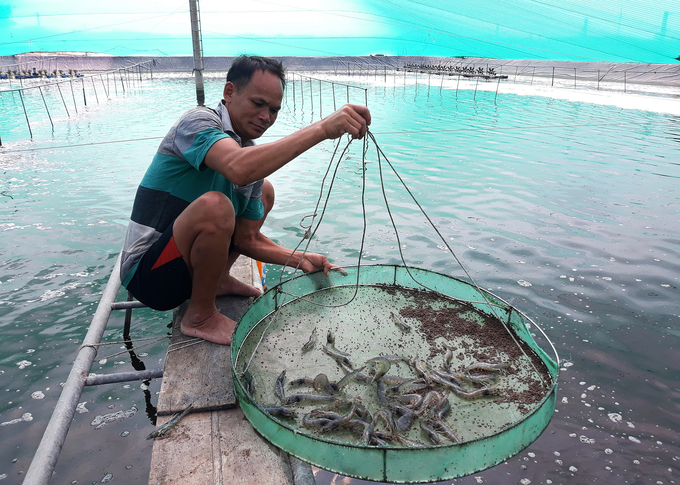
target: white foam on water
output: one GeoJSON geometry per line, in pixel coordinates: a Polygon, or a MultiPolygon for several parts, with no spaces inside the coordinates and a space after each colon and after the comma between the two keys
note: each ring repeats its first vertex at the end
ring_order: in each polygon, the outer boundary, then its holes
{"type": "Polygon", "coordinates": [[[129,410],[125,411],[119,411],[114,413],[110,413],[105,415],[97,415],[90,424],[96,428],[94,429],[100,429],[110,423],[118,420],[122,420],[126,419],[135,415],[138,409],[133,405],[129,410]]]}
{"type": "Polygon", "coordinates": [[[6,426],[16,424],[23,422],[29,422],[33,420],[32,414],[30,413],[24,413],[21,418],[19,418],[9,421],[0,423],[0,426],[6,426]]]}

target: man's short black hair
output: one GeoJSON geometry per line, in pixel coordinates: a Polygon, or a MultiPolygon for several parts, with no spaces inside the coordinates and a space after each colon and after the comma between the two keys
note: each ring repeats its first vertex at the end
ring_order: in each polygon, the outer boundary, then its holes
{"type": "Polygon", "coordinates": [[[278,60],[266,57],[256,56],[241,55],[234,60],[228,72],[226,81],[231,82],[240,90],[247,85],[250,81],[255,71],[261,70],[273,73],[278,76],[281,81],[284,90],[286,83],[283,64],[278,60]]]}

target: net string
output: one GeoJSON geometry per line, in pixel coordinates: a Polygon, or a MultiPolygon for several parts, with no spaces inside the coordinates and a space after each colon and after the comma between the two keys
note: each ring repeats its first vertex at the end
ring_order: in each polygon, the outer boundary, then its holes
{"type": "Polygon", "coordinates": [[[455,253],[434,223],[420,204],[380,147],[371,132],[366,133],[371,139],[375,145],[377,154],[380,178],[383,196],[388,214],[394,230],[398,245],[399,252],[404,266],[411,279],[418,285],[439,295],[449,298],[449,296],[443,294],[438,291],[423,284],[416,279],[405,260],[400,241],[396,224],[393,217],[386,194],[381,159],[381,155],[397,177],[406,191],[417,206],[430,225],[439,237],[477,291],[481,296],[493,314],[501,323],[516,345],[527,359],[544,386],[545,384],[543,377],[525,351],[503,319],[497,314],[496,309],[491,303],[455,253]]]}
{"type": "MultiPolygon", "coordinates": [[[[499,320],[514,342],[533,368],[544,386],[545,384],[543,377],[509,328],[495,310],[501,306],[490,301],[472,277],[414,195],[389,159],[380,147],[372,132],[368,131],[362,143],[362,192],[361,196],[363,227],[357,266],[357,273],[353,293],[348,301],[336,305],[323,304],[290,292],[294,277],[291,277],[286,290],[280,289],[283,282],[283,272],[279,278],[278,292],[284,295],[283,301],[277,306],[273,316],[266,324],[258,341],[254,348],[250,357],[242,372],[246,372],[269,327],[277,320],[280,310],[289,296],[314,305],[329,308],[335,308],[348,305],[357,297],[361,270],[361,262],[364,250],[367,223],[365,199],[366,195],[366,156],[368,152],[368,140],[370,139],[375,146],[380,178],[381,189],[387,212],[389,216],[395,235],[401,260],[410,278],[419,286],[445,298],[460,302],[483,304],[487,305],[495,317],[499,320]],[[413,274],[404,256],[397,226],[392,213],[385,189],[385,183],[383,174],[382,159],[386,162],[399,181],[462,270],[484,301],[478,301],[458,299],[442,293],[419,282],[413,274]]],[[[307,241],[302,251],[303,255],[296,266],[293,275],[299,269],[301,262],[322,222],[329,203],[330,197],[340,164],[347,153],[352,142],[350,137],[337,160],[318,222],[314,225],[323,196],[325,184],[340,146],[341,140],[337,143],[321,183],[321,188],[314,212],[303,217],[299,225],[305,230],[305,234],[296,246],[286,262],[286,267],[294,253],[301,247],[303,242],[307,241]],[[303,226],[303,221],[309,217],[313,218],[307,227],[303,226]]]]}
{"type": "MultiPolygon", "coordinates": [[[[303,217],[300,224],[304,228],[302,222],[311,216],[312,219],[303,236],[291,253],[284,266],[287,266],[294,254],[306,239],[307,242],[302,250],[302,255],[295,267],[293,275],[297,272],[322,221],[329,203],[330,197],[340,164],[349,149],[352,142],[350,137],[336,162],[319,220],[311,233],[310,231],[318,214],[320,203],[323,198],[325,184],[332,167],[342,141],[341,137],[336,145],[321,183],[321,188],[314,212],[303,217]]],[[[242,371],[241,376],[247,371],[270,326],[278,319],[280,311],[289,296],[320,306],[333,307],[345,306],[355,299],[358,293],[359,283],[359,271],[357,277],[353,295],[349,301],[336,305],[324,305],[294,294],[289,291],[294,280],[291,276],[286,290],[282,290],[283,272],[280,276],[277,293],[283,293],[283,300],[280,304],[276,303],[276,310],[265,326],[259,339],[242,371]]],[[[363,247],[366,229],[366,223],[364,199],[362,195],[362,201],[364,225],[361,247],[363,253],[363,247]]],[[[364,144],[362,163],[363,171],[363,182],[365,187],[365,165],[366,144],[364,144]]],[[[361,252],[358,260],[361,261],[361,252]]],[[[366,191],[364,186],[362,194],[366,191]]]]}

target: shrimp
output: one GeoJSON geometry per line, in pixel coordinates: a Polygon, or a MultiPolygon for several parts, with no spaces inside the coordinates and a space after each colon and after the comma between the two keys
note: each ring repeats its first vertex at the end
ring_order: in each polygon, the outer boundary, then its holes
{"type": "Polygon", "coordinates": [[[170,432],[177,424],[180,420],[190,412],[193,407],[193,404],[190,404],[187,408],[180,413],[175,414],[169,421],[162,425],[156,428],[153,432],[148,435],[146,439],[153,439],[164,436],[170,432]]]}

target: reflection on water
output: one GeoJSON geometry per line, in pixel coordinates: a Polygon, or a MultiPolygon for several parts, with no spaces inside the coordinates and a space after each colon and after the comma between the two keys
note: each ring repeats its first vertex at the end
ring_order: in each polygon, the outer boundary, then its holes
{"type": "MultiPolygon", "coordinates": [[[[572,100],[535,97],[502,85],[495,105],[493,91],[461,85],[456,97],[455,80],[424,86],[387,76],[387,80],[366,79],[376,141],[476,281],[523,311],[545,329],[565,361],[560,378],[557,410],[549,427],[533,445],[506,463],[455,483],[677,483],[680,458],[680,336],[678,278],[680,273],[677,116],[572,100]]],[[[191,80],[156,79],[141,89],[55,120],[54,135],[47,119],[33,122],[35,141],[25,140],[19,117],[0,148],[0,326],[4,339],[0,355],[1,475],[6,483],[20,483],[40,439],[121,246],[134,192],[159,141],[134,139],[162,137],[178,115],[193,104],[191,80]],[[111,145],[94,142],[129,140],[111,145]]],[[[58,464],[56,483],[112,480],[146,483],[152,443],[145,440],[154,420],[159,381],[87,387],[58,464]],[[142,408],[146,409],[95,431],[93,418],[142,408]]],[[[364,206],[369,223],[362,255],[364,263],[400,263],[400,256],[382,196],[376,154],[369,151],[364,172],[357,142],[335,178],[326,215],[310,246],[340,264],[355,264],[360,246],[364,206]],[[368,179],[362,208],[361,177],[368,179]]],[[[293,247],[304,233],[298,222],[314,210],[322,177],[335,145],[329,141],[310,151],[272,177],[277,191],[277,208],[270,216],[264,233],[281,243],[293,247]]],[[[408,264],[464,278],[465,274],[437,238],[393,174],[386,171],[384,183],[408,264]]],[[[146,358],[119,343],[123,355],[93,364],[92,372],[100,374],[163,366],[166,342],[145,348],[146,358]]],[[[318,85],[313,87],[315,113],[288,89],[281,116],[264,143],[319,118],[318,85]]],[[[170,314],[134,309],[130,338],[166,335],[170,314]]],[[[115,313],[104,340],[121,342],[124,315],[115,313]]],[[[320,484],[364,482],[319,471],[316,478],[320,484]]],[[[206,80],[207,97],[218,102],[222,76],[206,80]]],[[[332,111],[332,91],[324,86],[323,113],[332,111]]],[[[363,102],[363,90],[349,93],[351,102],[363,102]]],[[[279,281],[275,270],[270,267],[269,284],[279,281]]],[[[347,93],[338,89],[338,106],[347,93]]]]}

